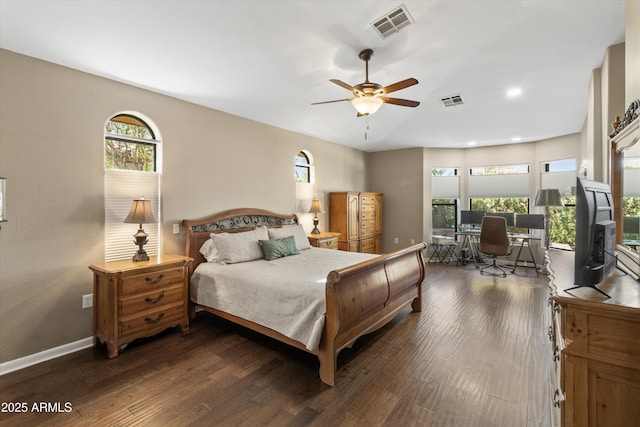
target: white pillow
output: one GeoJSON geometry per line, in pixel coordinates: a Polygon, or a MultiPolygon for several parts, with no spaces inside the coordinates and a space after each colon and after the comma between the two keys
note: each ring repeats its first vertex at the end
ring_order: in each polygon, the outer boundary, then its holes
{"type": "Polygon", "coordinates": [[[258,241],[269,239],[267,229],[263,226],[250,231],[234,233],[228,233],[212,234],[211,236],[218,253],[219,263],[224,264],[230,264],[255,260],[263,258],[263,253],[258,241]]]}
{"type": "Polygon", "coordinates": [[[211,237],[202,245],[199,251],[205,258],[209,262],[218,262],[219,260],[218,252],[211,237]]]}
{"type": "Polygon", "coordinates": [[[283,226],[279,228],[268,228],[269,239],[278,239],[285,238],[289,236],[294,236],[296,244],[297,250],[299,251],[312,248],[310,244],[307,237],[302,225],[299,224],[295,225],[291,225],[283,226]]]}

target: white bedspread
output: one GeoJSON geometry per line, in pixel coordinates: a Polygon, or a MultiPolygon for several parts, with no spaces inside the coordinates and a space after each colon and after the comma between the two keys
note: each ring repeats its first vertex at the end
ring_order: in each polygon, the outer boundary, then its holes
{"type": "Polygon", "coordinates": [[[201,263],[196,269],[191,278],[191,301],[220,310],[267,327],[301,343],[310,351],[317,352],[324,324],[326,307],[325,300],[325,287],[327,275],[330,271],[352,265],[375,257],[375,255],[316,248],[312,248],[295,255],[271,261],[260,260],[235,264],[201,263]]]}

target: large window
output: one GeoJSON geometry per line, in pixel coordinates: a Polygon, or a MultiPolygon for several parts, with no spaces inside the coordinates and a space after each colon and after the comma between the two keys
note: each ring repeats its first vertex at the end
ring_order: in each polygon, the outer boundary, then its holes
{"type": "Polygon", "coordinates": [[[541,171],[540,188],[549,188],[558,189],[563,196],[564,207],[550,207],[551,221],[550,242],[556,246],[566,246],[571,248],[575,248],[575,197],[571,195],[571,188],[576,186],[576,170],[577,164],[576,159],[572,158],[545,162],[541,164],[541,171]]]}
{"type": "MultiPolygon", "coordinates": [[[[141,118],[131,114],[120,114],[111,118],[106,124],[104,144],[105,152],[105,188],[104,192],[105,212],[105,260],[110,261],[131,258],[136,251],[132,236],[137,231],[138,225],[123,223],[134,199],[144,198],[150,200],[154,215],[160,222],[160,142],[152,128],[141,118]]],[[[144,224],[144,230],[149,236],[145,249],[150,256],[158,255],[160,246],[159,237],[159,222],[154,224],[144,224]]]]}
{"type": "Polygon", "coordinates": [[[623,235],[623,239],[628,240],[639,240],[640,238],[640,157],[624,157],[624,179],[623,212],[624,222],[623,235]]]}
{"type": "Polygon", "coordinates": [[[432,172],[432,235],[455,236],[458,213],[459,185],[459,179],[458,168],[448,167],[433,167],[432,172]]]}
{"type": "Polygon", "coordinates": [[[295,161],[295,174],[296,182],[301,183],[311,183],[312,181],[311,177],[312,173],[312,163],[308,154],[304,151],[300,151],[297,155],[295,161]]]}

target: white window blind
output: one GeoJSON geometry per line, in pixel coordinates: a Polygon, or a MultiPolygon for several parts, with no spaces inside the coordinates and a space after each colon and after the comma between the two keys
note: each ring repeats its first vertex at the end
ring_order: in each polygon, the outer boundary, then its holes
{"type": "Polygon", "coordinates": [[[529,173],[523,173],[521,174],[505,174],[483,175],[473,175],[469,176],[469,196],[472,198],[486,198],[525,197],[529,197],[529,173]]]}
{"type": "Polygon", "coordinates": [[[542,172],[541,175],[541,189],[559,189],[561,194],[565,194],[565,190],[576,185],[576,173],[574,169],[570,171],[542,172]]]}
{"type": "Polygon", "coordinates": [[[623,189],[624,197],[640,197],[640,169],[624,169],[623,174],[623,178],[624,180],[623,185],[623,189]]]}
{"type": "Polygon", "coordinates": [[[432,176],[432,198],[455,199],[459,198],[459,176],[432,176]]]}
{"type": "Polygon", "coordinates": [[[148,243],[143,247],[149,256],[159,255],[159,234],[160,214],[159,210],[160,176],[159,172],[146,172],[126,170],[106,169],[105,174],[105,262],[132,258],[138,248],[134,243],[133,235],[138,231],[138,225],[123,222],[129,212],[134,199],[138,199],[142,196],[151,202],[153,212],[158,222],[154,224],[143,224],[144,231],[149,235],[148,243]]]}

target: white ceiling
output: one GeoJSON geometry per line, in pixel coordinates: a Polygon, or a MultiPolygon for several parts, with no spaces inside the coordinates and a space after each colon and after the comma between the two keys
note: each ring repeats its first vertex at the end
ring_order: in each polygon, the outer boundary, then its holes
{"type": "Polygon", "coordinates": [[[0,47],[286,129],[368,151],[413,147],[466,147],[471,140],[479,146],[510,143],[517,136],[522,143],[581,131],[586,116],[590,75],[601,64],[607,47],[624,41],[624,0],[519,0],[290,1],[118,1],[0,0],[0,47]],[[409,108],[386,104],[374,115],[359,119],[348,102],[311,106],[312,102],[348,98],[352,93],[328,81],[333,78],[355,85],[364,81],[364,65],[357,53],[366,47],[375,50],[369,65],[370,80],[385,86],[412,76],[421,83],[388,96],[421,101],[419,108],[409,108]],[[383,40],[369,24],[402,4],[406,6],[416,23],[383,40]],[[460,93],[466,104],[446,109],[439,98],[460,93]],[[523,95],[514,99],[506,98],[507,89],[520,86],[523,95]]]}

